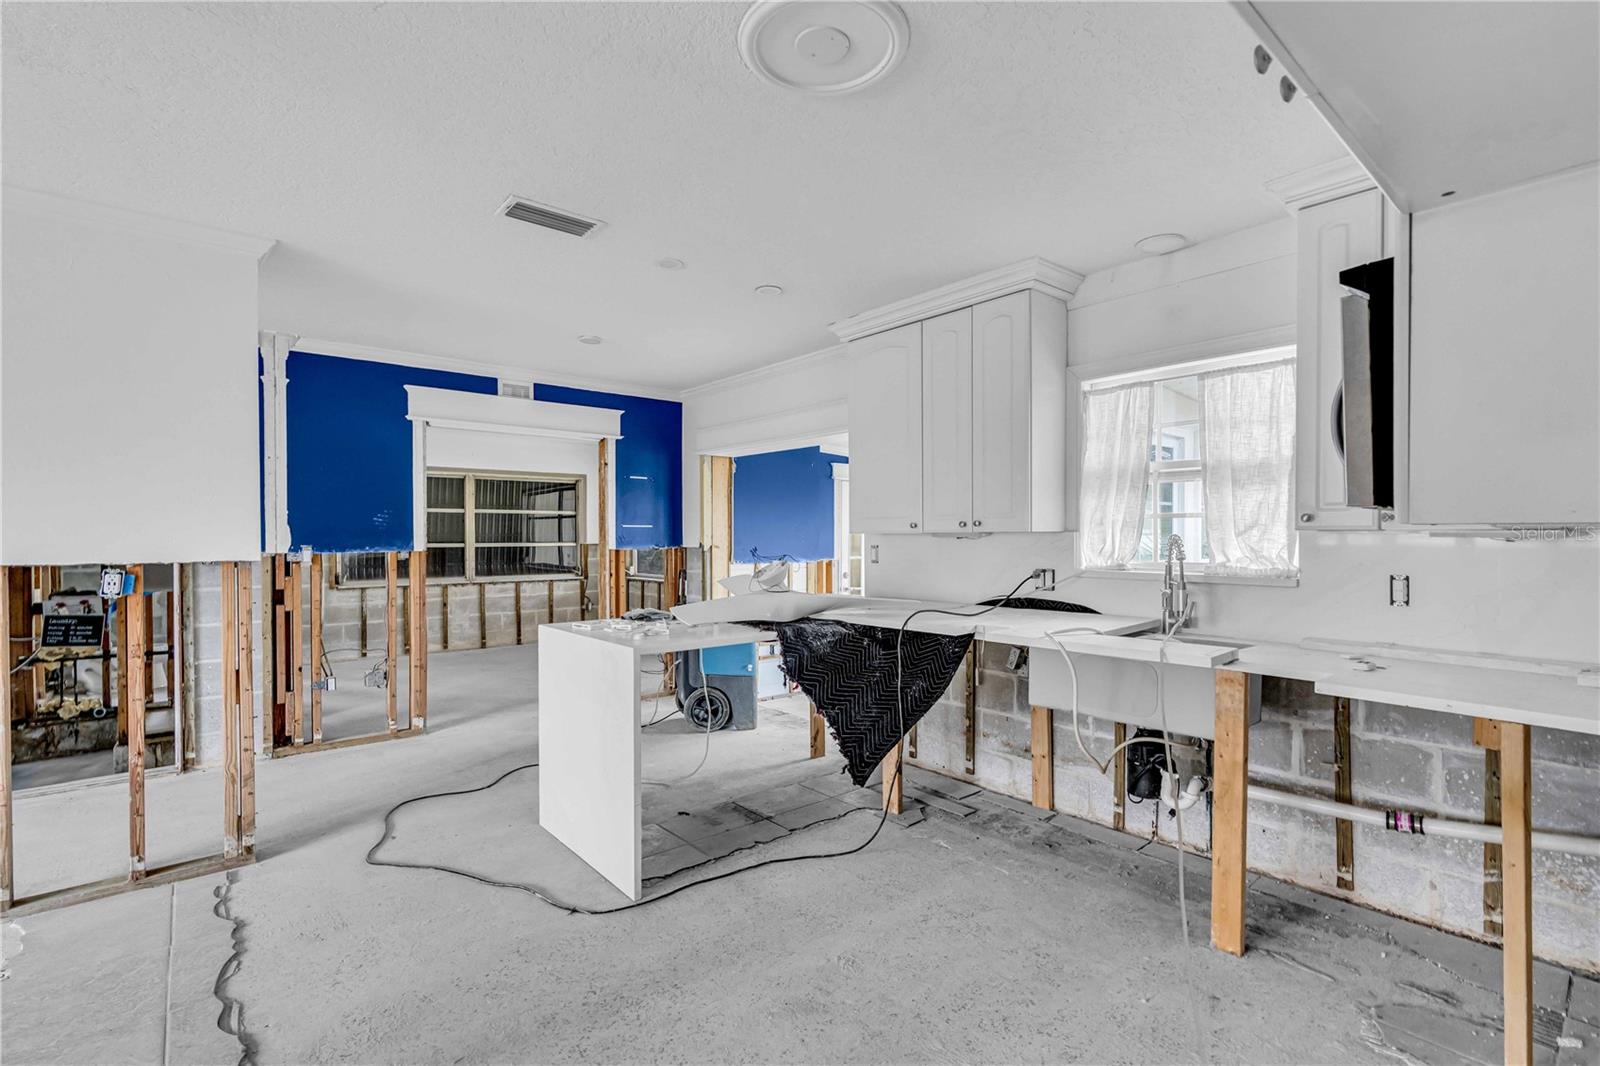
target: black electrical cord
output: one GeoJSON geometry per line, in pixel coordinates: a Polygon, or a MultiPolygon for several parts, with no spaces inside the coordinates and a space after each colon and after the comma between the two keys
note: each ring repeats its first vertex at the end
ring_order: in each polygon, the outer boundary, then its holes
{"type": "MultiPolygon", "coordinates": [[[[551,896],[538,886],[517,882],[500,881],[469,871],[437,864],[402,862],[378,859],[376,855],[393,834],[393,816],[403,808],[423,800],[473,794],[491,789],[512,775],[539,765],[537,761],[509,769],[487,784],[467,789],[444,791],[411,797],[392,806],[383,817],[384,832],[364,856],[365,863],[372,866],[435,871],[462,877],[487,886],[521,891],[565,913],[595,916],[618,913],[662,901],[688,889],[765,867],[806,860],[846,857],[861,852],[873,843],[886,823],[889,813],[887,805],[883,806],[879,822],[866,840],[852,848],[831,852],[776,857],[679,885],[657,895],[611,908],[589,908],[565,902],[551,896]]],[[[896,647],[896,701],[900,735],[904,737],[903,666],[901,652],[904,635],[911,621],[922,614],[942,614],[957,617],[979,617],[1003,605],[1035,574],[1031,573],[997,602],[977,612],[960,612],[942,608],[923,608],[908,614],[898,628],[896,647]]],[[[856,808],[849,811],[800,826],[801,830],[842,819],[867,808],[856,808]]],[[[887,785],[891,793],[901,784],[903,760],[897,760],[894,774],[887,785]]],[[[729,857],[725,855],[712,858],[663,876],[674,876],[729,857]]]]}

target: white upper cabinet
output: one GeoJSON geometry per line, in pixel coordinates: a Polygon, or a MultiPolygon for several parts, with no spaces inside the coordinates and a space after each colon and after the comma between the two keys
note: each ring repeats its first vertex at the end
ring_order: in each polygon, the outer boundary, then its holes
{"type": "Polygon", "coordinates": [[[972,436],[973,440],[973,528],[980,532],[1060,531],[1071,527],[1067,516],[1075,510],[1075,463],[1067,460],[1076,455],[1078,394],[1068,388],[1065,304],[1039,292],[1020,292],[978,305],[973,310],[972,436]]]}
{"type": "Polygon", "coordinates": [[[1341,323],[1341,300],[1347,293],[1338,276],[1341,270],[1383,258],[1385,201],[1378,189],[1370,189],[1298,210],[1296,508],[1298,528],[1316,530],[1371,530],[1379,528],[1378,510],[1347,506],[1345,468],[1336,433],[1343,369],[1343,341],[1341,323]]]}
{"type": "Polygon", "coordinates": [[[1593,166],[1412,216],[1409,521],[1416,526],[1600,524],[1600,315],[1600,171],[1593,166]]]}
{"type": "Polygon", "coordinates": [[[923,336],[921,323],[913,323],[850,343],[852,381],[849,408],[849,435],[851,459],[851,494],[849,511],[852,532],[917,532],[921,527],[923,508],[923,336]]]}
{"type": "Polygon", "coordinates": [[[833,330],[850,343],[853,375],[850,397],[851,525],[858,532],[927,532],[970,536],[1004,532],[1054,532],[1075,528],[1079,393],[1066,366],[1066,298],[1081,278],[1044,261],[1032,260],[1001,271],[835,324],[833,330]],[[915,313],[917,322],[896,326],[915,313]]]}
{"type": "Polygon", "coordinates": [[[970,528],[973,506],[973,309],[965,308],[922,322],[922,386],[921,405],[922,435],[923,531],[962,533],[970,528]]]}

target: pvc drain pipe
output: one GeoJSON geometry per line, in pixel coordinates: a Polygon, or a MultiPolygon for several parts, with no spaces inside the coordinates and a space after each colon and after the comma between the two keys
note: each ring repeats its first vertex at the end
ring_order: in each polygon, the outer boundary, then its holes
{"type": "MultiPolygon", "coordinates": [[[[1503,832],[1501,827],[1414,814],[1403,810],[1376,810],[1317,797],[1289,792],[1263,785],[1250,784],[1246,792],[1249,799],[1403,832],[1471,840],[1495,844],[1503,844],[1503,832]]],[[[1532,849],[1564,852],[1600,859],[1600,839],[1573,834],[1534,830],[1531,835],[1532,849]]]]}

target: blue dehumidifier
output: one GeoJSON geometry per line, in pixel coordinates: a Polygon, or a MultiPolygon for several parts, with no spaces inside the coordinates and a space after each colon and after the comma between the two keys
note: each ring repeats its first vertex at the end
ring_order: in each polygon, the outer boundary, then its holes
{"type": "Polygon", "coordinates": [[[755,728],[757,704],[756,644],[750,643],[676,652],[675,681],[677,704],[684,715],[696,729],[718,730],[729,727],[740,730],[755,728]]]}

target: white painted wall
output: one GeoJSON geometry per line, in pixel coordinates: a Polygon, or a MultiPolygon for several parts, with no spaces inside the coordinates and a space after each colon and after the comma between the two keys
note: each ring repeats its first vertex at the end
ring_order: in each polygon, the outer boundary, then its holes
{"type": "Polygon", "coordinates": [[[683,396],[684,486],[684,544],[700,544],[700,455],[742,455],[816,445],[842,452],[842,435],[848,432],[849,363],[842,344],[684,392],[683,396]]]}
{"type": "Polygon", "coordinates": [[[256,364],[258,259],[271,245],[266,242],[7,188],[4,193],[3,264],[0,448],[0,562],[7,564],[248,560],[260,554],[256,364]],[[91,523],[66,518],[88,500],[102,518],[91,523]]]}

